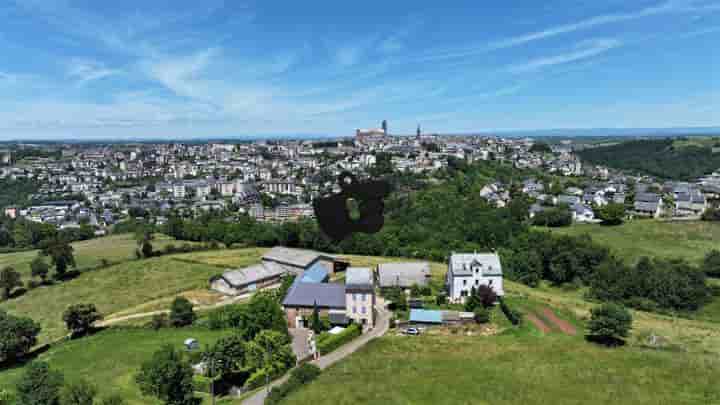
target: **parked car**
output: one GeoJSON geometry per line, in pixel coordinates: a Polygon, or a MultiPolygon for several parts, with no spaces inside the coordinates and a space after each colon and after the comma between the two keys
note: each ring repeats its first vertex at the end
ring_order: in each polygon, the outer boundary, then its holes
{"type": "Polygon", "coordinates": [[[404,330],[404,334],[409,335],[418,335],[421,333],[419,329],[411,327],[412,328],[406,328],[408,329],[404,330]]]}

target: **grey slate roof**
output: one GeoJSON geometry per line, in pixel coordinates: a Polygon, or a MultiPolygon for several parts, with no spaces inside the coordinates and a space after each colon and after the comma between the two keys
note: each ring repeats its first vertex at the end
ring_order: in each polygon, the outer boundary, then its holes
{"type": "Polygon", "coordinates": [[[420,286],[426,285],[430,277],[430,266],[428,262],[406,262],[404,263],[386,263],[378,265],[378,277],[380,287],[385,287],[398,286],[404,288],[409,288],[416,284],[420,286]]]}
{"type": "Polygon", "coordinates": [[[655,193],[637,193],[635,197],[635,201],[645,202],[652,203],[656,203],[661,199],[660,195],[659,195],[655,193]]]}
{"type": "Polygon", "coordinates": [[[336,283],[304,283],[300,282],[298,277],[292,285],[283,301],[283,306],[290,307],[301,307],[312,308],[316,303],[319,308],[345,309],[346,305],[345,300],[345,285],[336,283]]]}
{"type": "Polygon", "coordinates": [[[319,258],[327,258],[332,259],[332,256],[310,250],[281,247],[274,247],[262,257],[263,261],[272,261],[293,266],[305,268],[319,258]]]}
{"type": "Polygon", "coordinates": [[[255,265],[241,269],[227,271],[221,276],[230,284],[236,288],[241,287],[261,281],[277,277],[287,272],[287,269],[276,263],[269,262],[255,265]]]}
{"type": "Polygon", "coordinates": [[[474,264],[479,264],[483,274],[502,274],[502,269],[498,254],[493,253],[469,253],[467,254],[453,253],[450,259],[450,270],[454,276],[472,276],[472,270],[471,266],[474,264]]]}
{"type": "Polygon", "coordinates": [[[656,212],[658,208],[658,202],[650,202],[636,201],[634,204],[634,208],[636,211],[645,212],[656,212]]]}
{"type": "Polygon", "coordinates": [[[374,285],[373,280],[373,274],[371,268],[363,268],[354,267],[346,269],[346,273],[345,282],[347,290],[372,290],[374,285]]]}

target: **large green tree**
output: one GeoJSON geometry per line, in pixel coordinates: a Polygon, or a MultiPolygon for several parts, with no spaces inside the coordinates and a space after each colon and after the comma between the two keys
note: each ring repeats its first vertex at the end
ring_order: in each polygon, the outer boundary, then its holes
{"type": "Polygon", "coordinates": [[[63,314],[63,319],[69,331],[74,335],[83,335],[89,332],[95,322],[102,319],[102,316],[94,304],[74,304],[66,309],[63,314]]]}
{"type": "Polygon", "coordinates": [[[618,203],[610,203],[606,205],[601,207],[596,210],[599,218],[602,220],[602,224],[607,225],[618,225],[622,224],[625,218],[625,205],[618,203]]]}
{"type": "Polygon", "coordinates": [[[5,300],[9,299],[12,293],[15,288],[22,287],[22,281],[20,273],[16,271],[11,267],[6,267],[0,271],[0,288],[2,291],[2,298],[5,300]]]}
{"type": "Polygon", "coordinates": [[[26,405],[60,405],[60,392],[64,382],[64,376],[58,371],[52,370],[47,363],[40,361],[34,361],[26,368],[17,385],[17,391],[19,404],[26,405]]]}
{"type": "Polygon", "coordinates": [[[31,273],[32,277],[39,277],[44,284],[47,280],[47,278],[49,271],[49,266],[46,262],[42,255],[38,255],[31,263],[31,273]]]}
{"type": "Polygon", "coordinates": [[[32,347],[37,343],[37,337],[41,329],[39,325],[30,318],[12,316],[0,309],[0,361],[13,361],[27,354],[32,347]]]}
{"type": "Polygon", "coordinates": [[[56,278],[62,278],[66,273],[68,267],[75,267],[76,264],[74,254],[74,250],[68,241],[60,237],[57,237],[50,241],[42,250],[43,254],[50,257],[52,262],[55,267],[55,274],[56,278]]]}
{"type": "Polygon", "coordinates": [[[171,311],[169,319],[171,325],[175,327],[181,327],[190,325],[196,320],[196,315],[193,310],[193,305],[186,297],[176,297],[171,306],[171,311]]]}
{"type": "Polygon", "coordinates": [[[174,349],[169,343],[153,354],[152,358],[142,364],[140,371],[136,376],[135,380],[144,395],[156,397],[168,405],[189,405],[195,403],[193,384],[193,371],[189,363],[183,359],[182,353],[174,349]]]}

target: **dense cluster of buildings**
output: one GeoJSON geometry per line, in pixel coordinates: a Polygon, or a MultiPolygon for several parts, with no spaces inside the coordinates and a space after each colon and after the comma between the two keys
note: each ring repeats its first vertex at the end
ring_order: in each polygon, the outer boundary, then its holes
{"type": "MultiPolygon", "coordinates": [[[[653,179],[621,175],[601,166],[583,165],[569,140],[538,149],[533,139],[505,138],[486,136],[443,136],[422,133],[420,126],[414,136],[391,136],[385,120],[379,129],[356,130],[355,137],[332,140],[287,140],[234,143],[176,144],[35,145],[19,144],[0,150],[0,178],[30,179],[40,186],[32,199],[7,208],[6,214],[67,227],[86,221],[100,228],[141,213],[161,224],[172,210],[190,216],[213,210],[222,210],[248,215],[260,221],[285,222],[314,216],[312,202],[318,195],[339,190],[336,178],[345,170],[364,177],[377,162],[378,154],[389,155],[394,168],[407,173],[430,173],[447,166],[449,159],[505,161],[518,168],[530,168],[561,176],[582,176],[594,181],[584,188],[571,187],[552,194],[549,185],[530,179],[523,184],[523,191],[539,202],[531,208],[530,216],[552,205],[567,204],[578,222],[595,221],[593,208],[611,202],[628,202],[638,216],[698,216],[708,199],[720,193],[720,174],[711,175],[692,183],[656,183],[653,179]],[[19,153],[20,158],[14,159],[13,153],[28,151],[37,153],[19,153]]],[[[480,195],[499,208],[510,201],[509,185],[497,182],[486,185],[480,195]]]]}

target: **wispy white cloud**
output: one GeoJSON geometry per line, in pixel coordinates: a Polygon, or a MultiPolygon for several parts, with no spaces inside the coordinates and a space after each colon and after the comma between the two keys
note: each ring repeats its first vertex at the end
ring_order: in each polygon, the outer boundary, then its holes
{"type": "Polygon", "coordinates": [[[102,63],[94,60],[78,59],[72,59],[67,66],[67,74],[71,79],[76,80],[78,84],[82,85],[97,80],[98,80],[123,73],[120,69],[114,69],[108,68],[102,63]]]}
{"type": "Polygon", "coordinates": [[[579,44],[576,50],[561,54],[538,58],[519,64],[513,65],[507,68],[508,72],[517,74],[536,71],[548,67],[580,61],[602,54],[618,47],[622,46],[622,41],[615,39],[597,39],[595,40],[585,41],[579,44]]]}
{"type": "Polygon", "coordinates": [[[650,7],[631,12],[598,15],[572,23],[560,25],[542,30],[467,47],[449,48],[430,51],[420,56],[418,60],[427,61],[435,61],[439,60],[470,57],[493,51],[525,45],[529,43],[561,35],[594,28],[615,23],[620,23],[650,17],[676,13],[708,13],[720,11],[720,2],[713,0],[709,2],[701,2],[690,0],[669,0],[650,7]]]}

